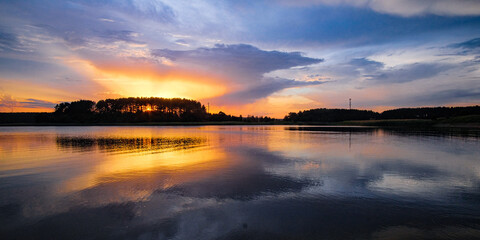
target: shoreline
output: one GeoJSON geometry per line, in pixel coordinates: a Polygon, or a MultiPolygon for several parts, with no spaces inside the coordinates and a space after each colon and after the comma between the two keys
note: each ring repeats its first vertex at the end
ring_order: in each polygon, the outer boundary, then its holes
{"type": "Polygon", "coordinates": [[[389,127],[428,128],[480,128],[480,123],[452,123],[440,121],[413,119],[393,119],[389,120],[367,120],[355,121],[333,122],[287,122],[283,121],[271,122],[238,122],[234,121],[216,122],[150,122],[128,123],[1,123],[0,127],[24,127],[47,126],[97,126],[223,126],[221,125],[232,126],[236,125],[241,126],[251,126],[255,125],[268,126],[276,126],[280,125],[291,126],[295,125],[306,126],[310,126],[314,125],[318,126],[347,127],[389,127]]]}

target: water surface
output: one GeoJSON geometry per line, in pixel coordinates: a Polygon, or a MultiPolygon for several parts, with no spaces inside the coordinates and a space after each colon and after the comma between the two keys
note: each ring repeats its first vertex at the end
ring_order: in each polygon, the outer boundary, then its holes
{"type": "Polygon", "coordinates": [[[214,126],[191,127],[0,127],[0,239],[410,239],[480,239],[480,132],[473,130],[412,130],[347,127],[287,126],[214,126]]]}

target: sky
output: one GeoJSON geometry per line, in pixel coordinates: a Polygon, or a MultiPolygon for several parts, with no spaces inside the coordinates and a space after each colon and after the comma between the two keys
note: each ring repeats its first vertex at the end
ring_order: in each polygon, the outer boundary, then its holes
{"type": "Polygon", "coordinates": [[[480,1],[476,0],[273,0],[217,1],[149,0],[18,1],[2,0],[0,4],[0,112],[35,112],[52,111],[56,103],[84,99],[95,100],[124,97],[175,97],[195,99],[209,105],[212,112],[222,111],[233,114],[268,116],[281,118],[289,112],[315,108],[348,108],[348,99],[352,98],[352,108],[380,111],[401,107],[478,105],[480,101],[480,1]]]}

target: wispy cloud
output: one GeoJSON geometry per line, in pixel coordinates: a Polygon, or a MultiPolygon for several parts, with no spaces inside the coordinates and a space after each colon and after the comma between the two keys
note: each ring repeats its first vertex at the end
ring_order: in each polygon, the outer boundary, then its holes
{"type": "Polygon", "coordinates": [[[388,69],[383,69],[373,74],[369,75],[365,75],[369,80],[373,80],[384,83],[404,83],[427,78],[433,77],[454,67],[454,66],[446,64],[432,63],[415,63],[413,64],[404,65],[388,69]]]}
{"type": "Polygon", "coordinates": [[[451,47],[456,48],[473,49],[480,48],[480,38],[476,38],[463,42],[457,43],[449,45],[451,47]]]}
{"type": "Polygon", "coordinates": [[[35,99],[31,98],[24,101],[18,101],[12,96],[8,94],[3,94],[0,98],[0,108],[4,111],[12,111],[16,108],[48,108],[53,109],[53,107],[57,104],[55,103],[43,100],[35,99]]]}
{"type": "Polygon", "coordinates": [[[440,104],[446,104],[450,103],[453,99],[457,101],[470,102],[480,99],[480,88],[472,88],[470,89],[449,89],[438,91],[430,93],[410,99],[409,104],[415,105],[415,103],[420,102],[424,102],[437,105],[440,104]]]}
{"type": "Polygon", "coordinates": [[[413,0],[307,0],[293,1],[280,0],[281,3],[303,6],[324,4],[322,5],[348,5],[356,7],[361,7],[370,8],[374,11],[407,17],[429,14],[452,16],[476,16],[480,15],[480,2],[475,0],[425,0],[421,1],[413,0]]]}
{"type": "Polygon", "coordinates": [[[449,48],[458,49],[458,52],[454,53],[455,54],[461,55],[478,54],[480,53],[480,38],[474,38],[466,41],[450,44],[446,47],[449,48]]]}
{"type": "Polygon", "coordinates": [[[36,99],[30,98],[25,101],[18,102],[18,103],[21,107],[28,108],[52,108],[57,104],[52,102],[36,99]]]}

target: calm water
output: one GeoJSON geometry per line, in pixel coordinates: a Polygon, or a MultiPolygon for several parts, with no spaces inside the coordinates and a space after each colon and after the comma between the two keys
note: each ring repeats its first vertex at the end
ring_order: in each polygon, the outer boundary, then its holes
{"type": "Polygon", "coordinates": [[[207,126],[203,127],[0,127],[0,239],[480,239],[480,132],[476,131],[440,131],[388,130],[365,128],[305,127],[278,126],[207,126]]]}

